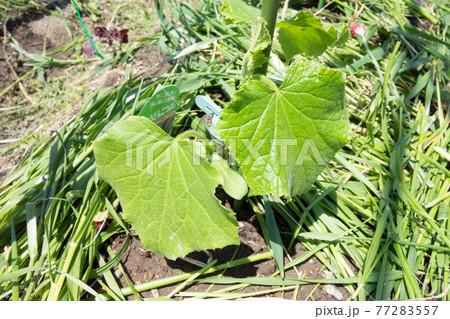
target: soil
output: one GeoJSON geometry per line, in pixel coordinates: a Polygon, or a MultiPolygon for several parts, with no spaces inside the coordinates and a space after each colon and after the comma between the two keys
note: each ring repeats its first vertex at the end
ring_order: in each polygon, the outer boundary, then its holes
{"type": "MultiPolygon", "coordinates": [[[[67,79],[65,87],[79,87],[88,82],[86,89],[87,95],[101,87],[110,87],[122,83],[125,78],[125,70],[127,66],[131,66],[133,76],[146,72],[147,77],[152,78],[164,73],[171,65],[167,64],[154,68],[156,64],[162,61],[166,56],[158,51],[152,46],[144,46],[135,53],[126,64],[119,64],[115,69],[107,68],[96,74],[94,70],[100,62],[87,65],[76,65],[72,67],[56,67],[44,69],[46,80],[63,77],[67,79]],[[78,72],[88,69],[86,77],[68,77],[70,70],[78,72]]],[[[30,53],[42,53],[45,44],[47,53],[70,42],[70,37],[61,18],[50,14],[22,12],[12,12],[12,18],[5,24],[0,20],[0,37],[3,41],[5,28],[20,45],[24,50],[30,53]]],[[[13,143],[19,140],[26,134],[32,132],[43,122],[55,121],[43,134],[48,136],[52,134],[71,118],[76,115],[83,103],[81,95],[80,100],[74,104],[72,109],[60,114],[56,114],[40,107],[38,111],[31,116],[21,119],[0,128],[0,152],[13,143]]],[[[0,44],[0,93],[18,78],[32,70],[31,66],[25,66],[19,59],[19,54],[9,44],[5,45],[0,44]]],[[[77,31],[77,25],[72,23],[76,17],[73,12],[69,0],[46,0],[49,9],[58,6],[75,36],[77,31]]],[[[0,183],[9,171],[15,167],[21,157],[13,150],[0,157],[0,183]]],[[[6,108],[15,106],[15,97],[19,96],[23,98],[22,93],[17,85],[0,98],[0,108],[6,108]]],[[[18,116],[14,114],[9,116],[1,115],[0,124],[18,116]]],[[[69,59],[73,51],[67,51],[57,57],[59,59],[69,59]]],[[[26,86],[31,77],[27,77],[21,82],[26,86]]]]}
{"type": "Polygon", "coordinates": [[[408,18],[412,25],[418,28],[423,31],[427,31],[431,29],[432,29],[435,31],[437,31],[437,25],[433,23],[433,22],[426,18],[421,18],[419,19],[415,17],[410,17],[408,18]]]}
{"type": "MultiPolygon", "coordinates": [[[[45,43],[47,52],[69,42],[70,38],[66,30],[62,19],[49,14],[29,13],[18,14],[18,15],[7,21],[6,25],[1,21],[0,35],[3,42],[4,32],[4,27],[28,53],[41,53],[45,43]]],[[[11,70],[6,64],[3,50],[1,50],[0,59],[0,77],[1,75],[0,89],[5,87],[15,80],[11,70]]],[[[10,62],[14,67],[15,71],[19,76],[24,74],[32,68],[24,66],[17,60],[18,53],[9,45],[5,47],[10,62]]],[[[67,5],[71,1],[60,0],[52,1],[46,0],[49,8],[57,6],[62,10],[63,16],[70,19],[74,17],[71,10],[71,7],[67,5]]],[[[3,103],[0,97],[0,103],[3,103]]]]}
{"type": "Polygon", "coordinates": [[[8,173],[10,171],[13,169],[20,159],[20,155],[14,156],[11,154],[6,154],[5,156],[1,156],[0,159],[0,181],[2,181],[8,173]]]}
{"type": "MultiPolygon", "coordinates": [[[[438,26],[428,19],[423,17],[422,16],[419,20],[416,16],[410,16],[412,17],[408,17],[408,18],[412,25],[418,28],[423,31],[427,31],[431,29],[432,29],[436,32],[438,26]]],[[[415,4],[429,9],[432,10],[433,5],[434,6],[432,2],[429,2],[425,0],[414,0],[415,4]]]]}
{"type": "MultiPolygon", "coordinates": [[[[145,46],[135,53],[135,54],[128,63],[131,67],[133,77],[143,73],[145,77],[152,79],[162,74],[170,68],[171,64],[168,63],[155,68],[154,67],[158,63],[164,60],[167,56],[160,52],[153,46],[145,46]]],[[[117,68],[104,70],[100,73],[90,77],[89,90],[93,91],[100,87],[108,87],[117,85],[123,82],[125,79],[126,70],[124,66],[117,68]]]]}
{"type": "MultiPolygon", "coordinates": [[[[0,91],[6,88],[27,72],[31,70],[32,66],[25,66],[23,62],[19,60],[19,55],[10,44],[5,42],[5,29],[20,45],[26,52],[41,54],[44,48],[49,52],[69,42],[70,38],[66,30],[62,19],[48,14],[24,12],[11,12],[10,19],[5,23],[1,20],[0,27],[0,36],[3,43],[0,48],[0,91]]],[[[6,126],[2,126],[0,132],[0,151],[21,138],[26,134],[34,130],[40,125],[40,121],[34,121],[35,118],[54,118],[54,112],[42,111],[38,108],[37,112],[33,111],[30,118],[23,118],[10,123],[6,126]]],[[[5,94],[0,97],[0,108],[15,107],[17,96],[24,97],[17,84],[5,94]]],[[[48,10],[57,7],[61,9],[62,15],[67,18],[68,25],[72,25],[70,21],[73,16],[69,1],[64,0],[46,1],[48,10]]],[[[10,157],[13,152],[0,157],[0,182],[4,176],[17,162],[18,156],[10,157]]],[[[58,77],[65,71],[62,67],[57,73],[54,69],[44,69],[46,78],[52,77],[58,77]]],[[[24,114],[1,115],[0,123],[13,119],[24,114]]],[[[68,58],[73,52],[68,51],[57,58],[68,58]]],[[[32,77],[27,77],[21,83],[25,85],[32,77]]],[[[31,100],[24,100],[26,104],[32,104],[31,100]]]]}
{"type": "MultiPolygon", "coordinates": [[[[152,253],[145,248],[137,237],[133,237],[129,247],[122,259],[122,264],[128,277],[134,285],[180,274],[184,272],[194,271],[201,268],[181,259],[175,261],[169,260],[159,253],[152,253]]],[[[237,248],[234,260],[269,251],[255,216],[245,211],[241,211],[237,216],[239,223],[239,235],[241,242],[240,246],[228,246],[222,249],[211,250],[212,257],[218,261],[216,265],[223,264],[232,260],[237,248]]],[[[226,270],[223,276],[236,278],[259,277],[267,277],[273,274],[277,269],[274,258],[255,263],[247,264],[226,270]]],[[[322,265],[316,257],[313,257],[285,273],[286,278],[298,278],[307,279],[330,278],[328,272],[321,272],[322,265]]],[[[318,301],[345,300],[349,298],[349,292],[343,287],[321,285],[312,295],[314,299],[318,301]]],[[[167,296],[179,283],[140,293],[141,298],[151,298],[167,296]]],[[[301,285],[297,293],[297,300],[306,300],[316,285],[301,285]]],[[[307,249],[301,243],[296,243],[289,253],[290,257],[294,259],[306,253],[307,249]]],[[[182,291],[189,292],[205,292],[211,285],[195,282],[182,291]]],[[[294,293],[293,290],[262,295],[259,297],[269,297],[289,299],[293,299],[294,293]]],[[[250,293],[280,287],[260,286],[253,285],[235,292],[242,293],[250,293]]],[[[115,252],[119,251],[126,237],[122,233],[112,240],[112,247],[115,252]]],[[[208,258],[204,252],[195,252],[187,256],[191,258],[206,263],[208,258]]],[[[118,280],[122,288],[128,286],[124,277],[119,275],[118,280]]],[[[224,285],[216,285],[209,291],[215,291],[227,287],[224,285]]],[[[134,300],[134,296],[129,296],[129,300],[134,300]]],[[[285,263],[290,261],[286,256],[285,263]]]]}
{"type": "MultiPolygon", "coordinates": [[[[37,20],[30,22],[29,26],[32,31],[37,37],[45,39],[49,43],[53,46],[56,47],[62,46],[70,41],[70,37],[66,30],[62,19],[55,16],[49,15],[37,20]]],[[[71,16],[71,11],[66,9],[65,15],[71,16]]]]}

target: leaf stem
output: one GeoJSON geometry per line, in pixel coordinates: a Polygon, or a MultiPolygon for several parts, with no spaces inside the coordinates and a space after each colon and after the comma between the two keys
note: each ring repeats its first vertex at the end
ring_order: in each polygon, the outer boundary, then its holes
{"type": "MultiPolygon", "coordinates": [[[[271,42],[264,51],[265,58],[269,58],[270,56],[274,33],[277,17],[277,15],[280,3],[280,0],[263,0],[261,17],[267,22],[267,29],[270,35],[272,41],[271,42]]],[[[268,61],[259,68],[255,70],[255,73],[265,75],[267,74],[267,72],[269,61],[268,61]]]]}
{"type": "Polygon", "coordinates": [[[270,88],[275,91],[279,89],[278,88],[276,84],[274,83],[267,77],[264,75],[259,74],[255,75],[251,78],[262,82],[265,84],[270,88]]]}

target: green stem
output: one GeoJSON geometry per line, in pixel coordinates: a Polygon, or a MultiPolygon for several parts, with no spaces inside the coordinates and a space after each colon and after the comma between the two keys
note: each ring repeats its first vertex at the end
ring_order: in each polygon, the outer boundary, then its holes
{"type": "Polygon", "coordinates": [[[214,260],[214,261],[207,265],[195,274],[181,284],[166,296],[167,298],[171,298],[173,297],[182,290],[190,283],[198,277],[203,274],[217,263],[217,260],[214,260]]]}
{"type": "MultiPolygon", "coordinates": [[[[280,3],[280,0],[263,0],[261,17],[267,22],[267,28],[271,38],[273,43],[273,38],[277,17],[277,15],[280,3]]],[[[267,62],[255,71],[256,74],[266,75],[268,67],[269,62],[267,62]]],[[[270,43],[269,46],[264,50],[264,54],[266,58],[270,58],[271,49],[272,45],[270,43]]]]}
{"type": "MultiPolygon", "coordinates": [[[[139,292],[141,292],[152,289],[168,285],[187,280],[197,273],[198,271],[189,272],[174,276],[160,279],[140,284],[134,286],[134,289],[139,292]]],[[[243,265],[246,264],[263,260],[269,258],[274,257],[271,251],[255,255],[249,256],[247,257],[216,266],[217,267],[212,267],[203,272],[203,274],[210,274],[222,270],[243,265]]],[[[120,289],[123,295],[127,296],[133,294],[130,287],[120,289]]],[[[107,293],[101,294],[108,299],[113,298],[107,293]]]]}

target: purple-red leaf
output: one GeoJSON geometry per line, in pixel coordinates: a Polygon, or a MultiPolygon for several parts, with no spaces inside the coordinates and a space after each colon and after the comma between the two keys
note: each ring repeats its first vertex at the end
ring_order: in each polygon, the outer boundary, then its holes
{"type": "Polygon", "coordinates": [[[121,43],[128,43],[128,29],[122,29],[124,30],[120,30],[119,32],[121,40],[121,43]]]}

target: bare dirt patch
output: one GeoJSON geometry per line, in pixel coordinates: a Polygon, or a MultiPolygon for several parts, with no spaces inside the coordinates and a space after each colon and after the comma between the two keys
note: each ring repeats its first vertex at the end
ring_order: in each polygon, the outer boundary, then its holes
{"type": "Polygon", "coordinates": [[[14,168],[20,157],[8,155],[9,156],[1,156],[0,159],[0,182],[8,173],[8,172],[14,168]]]}
{"type": "MultiPolygon", "coordinates": [[[[152,78],[164,73],[170,66],[169,64],[154,68],[156,64],[162,61],[166,56],[159,52],[152,46],[143,46],[124,64],[120,64],[115,68],[107,68],[95,73],[95,68],[104,61],[100,61],[86,65],[75,65],[67,67],[55,67],[43,69],[45,80],[53,85],[52,90],[57,90],[62,93],[52,99],[58,99],[58,103],[53,102],[50,110],[49,103],[35,98],[36,106],[25,95],[33,97],[36,90],[46,91],[45,85],[40,89],[33,85],[37,74],[32,74],[21,81],[24,87],[20,90],[17,84],[5,94],[0,97],[0,152],[29,134],[34,134],[42,125],[51,124],[41,134],[48,136],[52,134],[77,113],[82,105],[85,97],[99,88],[116,86],[125,80],[125,70],[127,66],[131,66],[133,76],[147,71],[147,77],[152,78]],[[16,111],[18,104],[24,104],[23,111],[16,111]],[[61,105],[68,105],[69,108],[62,109],[61,105]],[[60,81],[60,84],[54,84],[53,80],[60,81]],[[80,88],[76,92],[71,88],[80,88]]],[[[1,26],[0,37],[3,41],[5,31],[13,37],[26,52],[41,54],[44,48],[49,52],[71,42],[63,18],[46,13],[18,13],[6,24],[1,26]]],[[[0,49],[0,92],[9,86],[32,69],[20,60],[18,52],[11,47],[11,40],[7,40],[0,49]]],[[[69,0],[61,0],[53,1],[47,0],[48,6],[58,6],[61,11],[74,35],[80,29],[79,25],[73,23],[75,17],[69,0]]],[[[17,158],[10,155],[14,152],[9,152],[1,156],[0,167],[0,182],[17,162],[17,158]]],[[[70,59],[73,51],[69,50],[61,54],[57,59],[70,59]]]]}
{"type": "MultiPolygon", "coordinates": [[[[49,43],[54,46],[58,47],[70,42],[70,37],[65,27],[62,19],[56,16],[48,15],[50,16],[45,16],[40,19],[31,22],[29,25],[31,32],[41,38],[45,39],[47,43],[49,43]]],[[[67,15],[71,15],[70,11],[66,9],[67,15]]]]}
{"type": "MultiPolygon", "coordinates": [[[[163,255],[148,251],[142,244],[137,237],[134,237],[127,251],[122,259],[122,264],[127,275],[134,285],[201,269],[181,259],[174,261],[166,259],[163,255]]],[[[214,259],[218,260],[217,265],[226,263],[232,260],[243,258],[268,251],[268,248],[262,235],[259,226],[253,217],[251,221],[240,221],[239,235],[241,242],[240,247],[232,246],[210,251],[214,259]]],[[[252,277],[269,277],[277,270],[274,258],[227,269],[224,274],[225,277],[243,278],[252,277]]],[[[312,257],[297,267],[286,272],[286,278],[314,279],[326,277],[326,273],[321,271],[322,265],[316,257],[312,257]]],[[[179,283],[140,293],[142,298],[162,297],[168,295],[179,283]]],[[[329,294],[330,288],[323,285],[313,293],[314,300],[336,300],[336,293],[329,294]]],[[[296,300],[306,300],[316,285],[301,285],[298,290],[296,300]]],[[[211,285],[196,282],[188,286],[184,291],[191,292],[205,292],[211,285]]],[[[237,291],[237,293],[252,293],[280,287],[260,286],[253,285],[237,291]]],[[[294,291],[286,291],[260,295],[260,297],[271,297],[289,299],[293,299],[294,291]]],[[[293,259],[307,253],[307,249],[298,242],[289,253],[293,259]]],[[[112,240],[112,247],[115,252],[119,251],[125,240],[125,235],[120,235],[112,240]]],[[[202,252],[188,254],[188,257],[207,263],[207,254],[202,252]]],[[[348,291],[342,287],[331,287],[337,290],[344,300],[348,299],[349,295],[348,291]]],[[[127,287],[127,283],[123,276],[119,276],[119,281],[122,287],[127,287]]],[[[216,291],[225,287],[224,285],[216,285],[209,291],[216,291]]],[[[248,216],[248,212],[243,215],[241,211],[240,216],[248,216]]],[[[290,262],[287,257],[285,263],[290,262]]],[[[131,295],[130,300],[135,299],[131,295]]]]}

